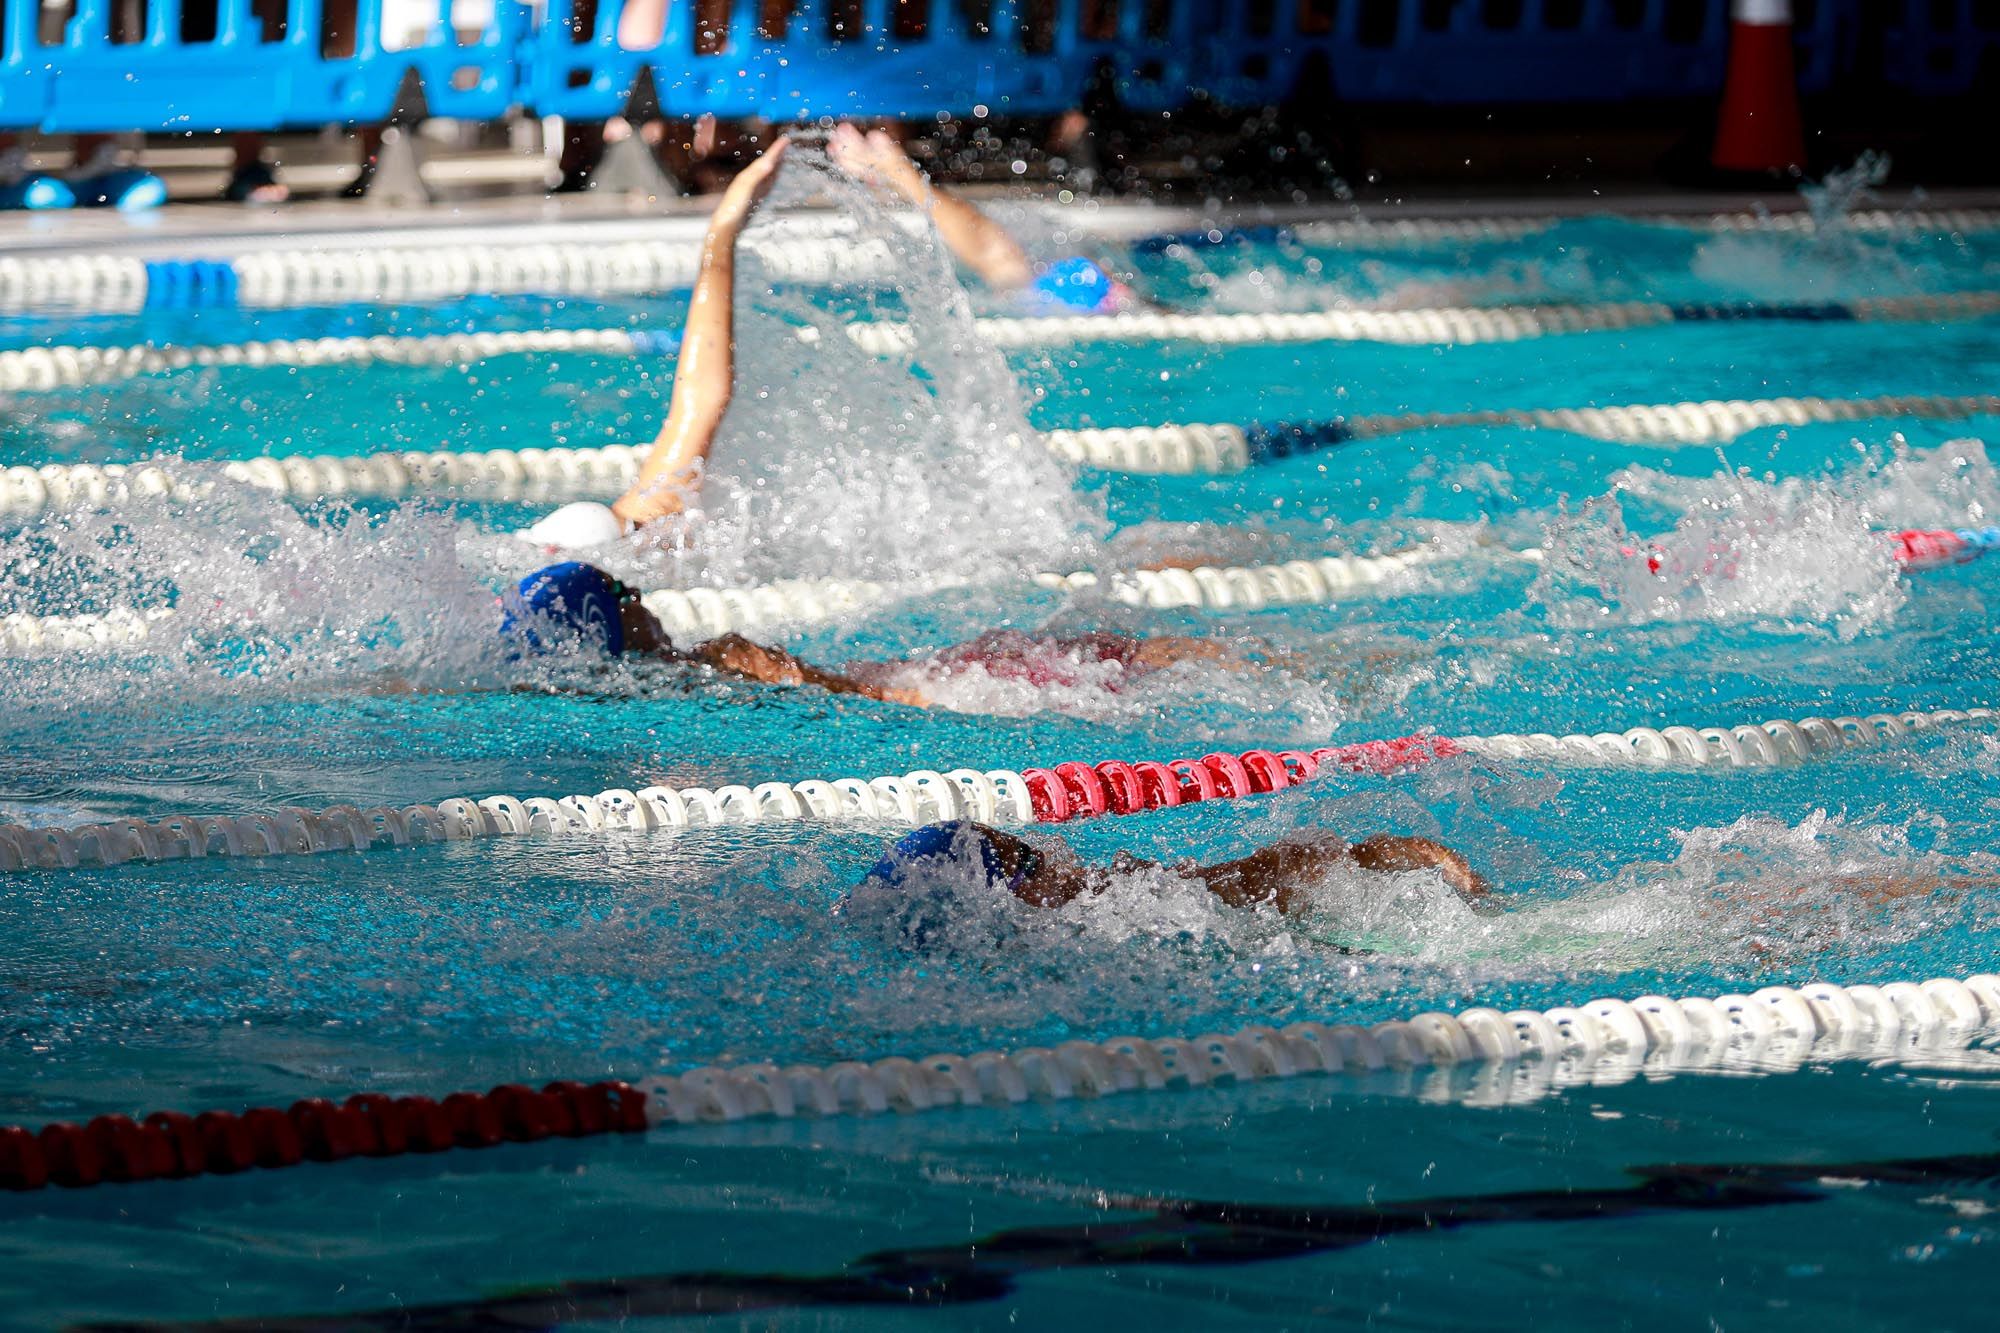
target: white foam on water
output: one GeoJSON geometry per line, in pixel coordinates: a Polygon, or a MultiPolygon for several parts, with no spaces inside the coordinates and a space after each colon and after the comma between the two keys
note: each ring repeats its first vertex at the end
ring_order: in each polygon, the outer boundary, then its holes
{"type": "MultiPolygon", "coordinates": [[[[1221,906],[1188,876],[1150,868],[1114,876],[1107,894],[1063,908],[1073,922],[1109,939],[1198,933],[1256,953],[1269,948],[1282,928],[1305,950],[1364,949],[1387,964],[1468,965],[1498,975],[1547,969],[1619,971],[1727,966],[1747,953],[1775,965],[1804,963],[1850,951],[1868,952],[1919,939],[1975,912],[1977,895],[2000,879],[2000,856],[1940,850],[1949,832],[1940,819],[1922,817],[1903,824],[1854,821],[1819,809],[1795,824],[1766,815],[1748,815],[1726,826],[1676,831],[1679,851],[1670,861],[1632,863],[1596,883],[1576,869],[1556,872],[1573,882],[1558,891],[1504,884],[1480,906],[1471,905],[1431,870],[1382,874],[1351,867],[1335,869],[1310,887],[1312,910],[1298,920],[1221,906]]],[[[1376,831],[1356,824],[1351,837],[1376,831]]]]}
{"type": "Polygon", "coordinates": [[[1852,494],[1886,526],[1901,528],[1937,528],[1986,527],[2000,520],[2000,474],[1981,440],[1969,438],[1951,440],[1930,448],[1911,447],[1900,435],[1893,440],[1887,456],[1850,470],[1852,494]]]}
{"type": "Polygon", "coordinates": [[[1728,825],[1674,831],[1680,850],[1670,862],[1636,862],[1618,869],[1609,879],[1557,897],[1531,896],[1505,915],[1471,920],[1445,912],[1414,918],[1408,946],[1425,958],[1489,957],[1514,962],[1565,960],[1577,967],[1618,969],[1706,967],[1725,970],[1747,955],[1775,965],[1804,964],[1850,952],[1870,953],[1933,934],[1976,911],[1973,897],[2000,875],[2000,859],[1985,851],[1949,854],[1921,844],[1948,838],[1948,826],[1935,816],[1882,824],[1815,810],[1796,824],[1764,814],[1745,816],[1728,825]]]}
{"type": "MultiPolygon", "coordinates": [[[[234,690],[255,683],[292,685],[390,673],[414,688],[443,687],[500,659],[497,604],[458,559],[450,516],[418,505],[391,506],[373,517],[335,504],[302,509],[262,490],[225,483],[194,499],[150,501],[103,512],[81,509],[47,515],[36,525],[0,540],[0,611],[63,616],[118,607],[172,607],[172,618],[155,623],[142,643],[91,653],[63,652],[60,672],[32,656],[1,664],[20,699],[48,694],[74,704],[136,684],[234,690]]],[[[176,472],[199,477],[203,465],[176,463],[176,472]]]]}
{"type": "Polygon", "coordinates": [[[1909,596],[1888,543],[1877,530],[1886,521],[1857,492],[1874,483],[1872,465],[1843,478],[1777,480],[1740,471],[1689,479],[1639,467],[1617,474],[1612,489],[1549,523],[1540,543],[1546,557],[1529,595],[1563,628],[1664,622],[1757,623],[1774,628],[1829,630],[1845,640],[1889,624],[1909,596]],[[1671,529],[1636,528],[1628,522],[1627,501],[1679,511],[1671,529]]]}

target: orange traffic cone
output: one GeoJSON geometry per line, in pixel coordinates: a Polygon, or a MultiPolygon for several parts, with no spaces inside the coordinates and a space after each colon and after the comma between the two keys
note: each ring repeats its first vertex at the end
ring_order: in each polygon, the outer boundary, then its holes
{"type": "Polygon", "coordinates": [[[1711,160],[1716,169],[1732,172],[1769,172],[1802,168],[1805,154],[1793,56],[1791,0],[1732,0],[1730,45],[1726,77],[1711,160]]]}

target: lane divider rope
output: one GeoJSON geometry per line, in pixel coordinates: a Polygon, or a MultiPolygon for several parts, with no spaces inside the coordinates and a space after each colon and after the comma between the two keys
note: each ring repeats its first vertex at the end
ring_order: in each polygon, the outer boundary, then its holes
{"type": "MultiPolygon", "coordinates": [[[[0,309],[68,308],[96,312],[125,312],[147,308],[273,307],[368,301],[418,300],[516,292],[638,292],[676,289],[690,285],[698,263],[699,239],[671,240],[524,241],[510,244],[255,251],[229,258],[143,259],[111,254],[0,257],[0,309]]],[[[746,237],[743,243],[779,277],[805,281],[881,280],[894,271],[879,243],[858,239],[840,219],[803,215],[787,219],[787,235],[746,237]]],[[[1639,214],[1640,223],[1734,232],[1813,232],[1825,229],[1870,234],[1962,234],[2000,227],[1994,210],[1860,210],[1823,224],[1810,213],[1730,212],[1705,218],[1639,214]]],[[[1295,225],[1288,233],[1310,243],[1427,243],[1445,240],[1519,239],[1565,220],[1549,215],[1523,218],[1336,219],[1295,225]]],[[[1143,240],[1144,248],[1217,242],[1258,229],[1215,228],[1143,240]]]]}
{"type": "Polygon", "coordinates": [[[0,351],[0,391],[42,391],[113,382],[145,375],[196,368],[346,365],[380,363],[415,365],[461,364],[508,354],[575,351],[611,355],[658,354],[674,351],[679,335],[626,329],[537,330],[392,336],[384,335],[271,340],[209,345],[105,347],[70,345],[0,351]]]}
{"type": "Polygon", "coordinates": [[[1918,734],[1956,725],[1996,726],[1994,710],[1968,708],[1708,726],[1633,727],[1622,732],[1444,737],[1427,733],[1311,750],[1255,750],[1165,761],[1064,762],[1021,770],[917,770],[898,776],[677,788],[612,789],[593,796],[456,798],[405,807],[339,805],[316,811],[301,806],[243,815],[175,815],[154,821],[124,818],[69,828],[0,824],[0,871],[108,866],[141,861],[318,854],[524,835],[670,830],[707,826],[808,821],[918,825],[952,819],[1021,824],[1140,813],[1215,800],[1242,799],[1288,789],[1327,771],[1389,775],[1461,754],[1588,767],[1727,769],[1784,767],[1831,754],[1903,742],[1918,734]]]}
{"type": "MultiPolygon", "coordinates": [[[[0,309],[21,310],[57,307],[116,313],[155,308],[269,307],[446,299],[471,295],[646,293],[690,288],[699,269],[700,242],[693,237],[683,240],[609,240],[591,243],[534,242],[421,247],[254,251],[231,259],[144,260],[115,255],[0,256],[0,309]]],[[[746,235],[741,246],[779,280],[814,283],[877,282],[895,273],[894,255],[880,238],[803,238],[746,235]]]]}
{"type": "MultiPolygon", "coordinates": [[[[1183,314],[1147,311],[1095,316],[985,317],[975,321],[982,335],[996,347],[1011,348],[1121,341],[1189,340],[1214,345],[1333,341],[1363,341],[1412,345],[1508,342],[1559,334],[1597,332],[1681,323],[1742,322],[1842,322],[1937,321],[1977,318],[2000,311],[2000,292],[1975,291],[1821,303],[1700,303],[1622,302],[1387,310],[1183,314]]],[[[861,349],[878,354],[913,351],[913,336],[907,325],[877,320],[845,325],[848,334],[861,349]]],[[[802,340],[817,338],[817,328],[801,329],[802,340]]]]}
{"type": "MultiPolygon", "coordinates": [[[[1276,606],[1329,604],[1351,594],[1393,586],[1398,575],[1448,558],[1440,549],[1420,548],[1381,556],[1334,556],[1256,566],[1038,574],[1031,581],[1050,590],[1105,597],[1133,607],[1254,610],[1276,606]]],[[[748,587],[700,587],[646,591],[641,599],[670,636],[699,640],[741,630],[825,622],[893,599],[972,586],[968,578],[944,575],[926,580],[889,583],[867,580],[788,580],[748,587]]],[[[130,647],[147,643],[156,632],[171,629],[175,613],[165,608],[116,610],[100,614],[0,617],[0,657],[130,647]]]]}
{"type": "MultiPolygon", "coordinates": [[[[1892,395],[1857,399],[1807,397],[1578,408],[1380,414],[1270,425],[1192,424],[1053,430],[1040,437],[1050,450],[1070,462],[1106,470],[1161,474],[1219,474],[1392,433],[1463,427],[1552,428],[1618,443],[1718,443],[1762,427],[1901,417],[1951,419],[2000,414],[2000,395],[1892,395]]],[[[152,496],[186,496],[204,483],[185,474],[215,467],[229,480],[302,499],[330,496],[383,497],[431,494],[503,499],[597,496],[625,488],[636,475],[648,446],[618,445],[447,452],[399,451],[351,456],[305,455],[199,464],[153,461],[125,464],[56,464],[0,468],[0,513],[26,514],[75,505],[103,505],[152,496]]],[[[462,336],[463,345],[518,350],[605,350],[650,336],[623,330],[462,336]]],[[[431,340],[334,340],[328,357],[369,356],[385,341],[416,362],[430,355],[431,340]]],[[[8,372],[8,357],[28,354],[0,353],[0,377],[8,372]]]]}
{"type": "MultiPolygon", "coordinates": [[[[1330,605],[1359,592],[1395,590],[1400,574],[1456,558],[1438,548],[1417,548],[1378,556],[1332,556],[1261,565],[1037,574],[1030,581],[1047,590],[1104,597],[1135,608],[1255,611],[1276,607],[1330,605]]],[[[971,579],[946,575],[925,581],[787,580],[747,587],[699,587],[645,591],[640,599],[671,637],[700,640],[735,631],[792,627],[839,619],[891,600],[971,586],[971,579]]],[[[172,630],[173,610],[118,608],[103,613],[38,616],[18,613],[0,618],[0,657],[122,649],[147,644],[157,630],[172,630]]],[[[1907,571],[1968,563],[2000,548],[2000,526],[1983,529],[1913,530],[1886,533],[1895,561],[1907,571]]],[[[1535,548],[1483,547],[1466,556],[1541,564],[1546,554],[1535,548]]],[[[1667,559],[1655,549],[1633,547],[1624,552],[1660,574],[1667,559]]]]}
{"type": "MultiPolygon", "coordinates": [[[[1310,245],[1424,245],[1454,242],[1486,242],[1518,240],[1543,233],[1566,223],[1590,223],[1611,215],[1566,216],[1547,214],[1506,217],[1371,219],[1363,217],[1307,222],[1284,226],[1213,227],[1147,237],[1136,245],[1141,252],[1170,252],[1175,247],[1196,249],[1244,240],[1289,239],[1310,245]]],[[[1643,225],[1722,233],[1913,235],[1952,236],[2000,229],[2000,209],[1968,208],[1960,209],[1858,210],[1823,221],[1808,211],[1780,213],[1745,210],[1702,216],[1664,213],[1617,215],[1615,219],[1643,225]]]]}
{"type": "Polygon", "coordinates": [[[1183,1037],[1127,1037],[820,1065],[771,1061],[702,1067],[625,1082],[514,1084],[432,1098],[371,1093],[302,1099],[287,1107],[97,1116],[88,1122],[0,1127],[0,1188],[17,1191],[152,1181],[536,1141],[640,1133],[665,1126],[770,1119],[865,1117],[952,1108],[994,1108],[1221,1087],[1313,1076],[1363,1076],[1471,1073],[1468,1102],[1521,1101],[1571,1086],[1610,1086],[1639,1076],[1710,1070],[1769,1073],[1842,1058],[1945,1064],[2000,1027],[2000,975],[1847,985],[1819,982],[1707,997],[1605,998],[1547,1009],[1433,1011],[1365,1026],[1304,1021],[1183,1037]]]}

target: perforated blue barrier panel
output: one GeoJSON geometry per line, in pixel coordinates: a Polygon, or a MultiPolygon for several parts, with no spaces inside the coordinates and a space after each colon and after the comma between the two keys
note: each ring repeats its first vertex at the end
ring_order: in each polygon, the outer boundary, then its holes
{"type": "Polygon", "coordinates": [[[739,0],[727,7],[726,22],[703,31],[695,4],[671,3],[658,40],[625,22],[625,0],[604,0],[587,28],[570,16],[545,24],[528,46],[523,98],[540,112],[597,120],[622,110],[641,70],[649,70],[663,110],[672,115],[760,116],[785,121],[826,116],[929,118],[942,109],[963,114],[983,105],[992,114],[1052,114],[1071,107],[1087,73],[1077,36],[1079,0],[1054,0],[1052,21],[1025,29],[1017,5],[1000,0],[975,18],[965,0],[798,0],[789,8],[739,0]]]}
{"type": "MultiPolygon", "coordinates": [[[[1331,77],[1334,93],[1344,101],[1436,103],[1604,102],[1638,98],[1710,97],[1719,93],[1726,67],[1729,30],[1726,0],[1325,0],[1244,3],[1239,0],[1183,0],[1201,11],[1194,28],[1204,35],[1194,81],[1205,94],[1225,105],[1258,105],[1282,99],[1300,88],[1300,79],[1331,77]]],[[[1835,6],[1819,2],[1797,26],[1800,89],[1815,92],[1832,81],[1842,57],[1835,6]]]]}
{"type": "Polygon", "coordinates": [[[491,20],[462,33],[451,26],[448,0],[440,0],[419,32],[384,36],[382,0],[362,0],[350,32],[329,23],[320,0],[259,4],[244,0],[79,0],[56,42],[42,43],[34,0],[6,0],[5,57],[0,62],[0,117],[11,126],[38,125],[49,131],[196,131],[285,128],[387,119],[407,73],[418,75],[431,114],[486,120],[503,115],[516,99],[517,49],[532,25],[531,11],[514,0],[496,0],[491,20]]]}
{"type": "MultiPolygon", "coordinates": [[[[1233,106],[1261,106],[1328,83],[1345,102],[1500,103],[1714,97],[1720,88],[1728,50],[1727,0],[794,0],[668,1],[652,32],[622,0],[492,0],[454,25],[451,0],[419,6],[417,32],[384,33],[384,0],[361,0],[352,20],[331,18],[323,0],[78,0],[66,22],[34,0],[0,0],[0,126],[77,131],[267,129],[387,118],[408,75],[417,76],[432,114],[490,120],[518,104],[540,113],[598,120],[625,110],[644,75],[668,114],[795,119],[835,115],[928,119],[937,113],[1052,114],[1077,105],[1098,70],[1128,107],[1168,110],[1198,98],[1233,106]]],[[[1869,63],[1892,85],[1926,95],[1963,93],[2000,69],[2000,0],[1909,0],[1887,29],[1882,51],[1859,52],[1859,0],[1795,0],[1799,86],[1811,94],[1869,63]]]]}
{"type": "Polygon", "coordinates": [[[1960,97],[1981,86],[2000,92],[2000,6],[1989,0],[1907,0],[1883,35],[1882,80],[1896,90],[1924,97],[1960,97]]]}

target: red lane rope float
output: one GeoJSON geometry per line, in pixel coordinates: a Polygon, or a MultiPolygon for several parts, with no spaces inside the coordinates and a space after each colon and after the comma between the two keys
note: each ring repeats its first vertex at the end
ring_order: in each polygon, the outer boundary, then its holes
{"type": "Polygon", "coordinates": [[[1217,752],[1195,759],[1138,762],[1106,761],[1093,764],[1071,761],[1022,771],[1036,822],[1059,822],[1108,815],[1126,815],[1215,799],[1232,799],[1273,792],[1308,781],[1322,770],[1382,774],[1406,770],[1464,751],[1448,738],[1422,733],[1404,737],[1312,750],[1217,752]]]}
{"type": "Polygon", "coordinates": [[[1907,568],[1921,569],[1970,562],[2000,547],[2000,528],[1952,530],[1905,530],[1889,534],[1897,564],[1907,568]]]}
{"type": "MultiPolygon", "coordinates": [[[[1982,529],[1936,530],[1902,530],[1881,534],[1889,541],[1893,558],[1903,570],[1928,570],[1947,565],[1968,563],[2000,548],[2000,526],[1982,529]]],[[[1671,560],[1670,555],[1659,547],[1621,546],[1620,553],[1631,559],[1644,558],[1648,572],[1657,575],[1666,570],[1671,560]]],[[[1726,577],[1735,577],[1737,571],[1733,558],[1719,558],[1712,547],[1711,554],[1694,572],[1702,574],[1719,573],[1726,577]]]]}
{"type": "Polygon", "coordinates": [[[338,1103],[322,1098],[300,1100],[284,1110],[263,1106],[237,1114],[215,1110],[192,1116],[172,1110],[152,1113],[139,1122],[123,1115],[101,1115],[82,1125],[58,1121],[36,1131],[0,1126],[0,1189],[33,1190],[52,1184],[71,1188],[295,1166],[302,1163],[492,1147],[503,1143],[643,1132],[648,1128],[645,1094],[622,1082],[581,1083],[557,1080],[538,1089],[509,1083],[485,1093],[459,1092],[442,1099],[360,1094],[338,1103]]]}

